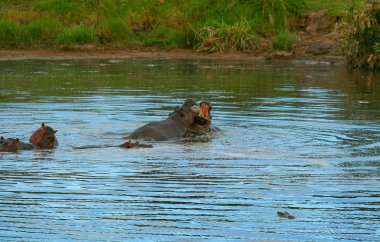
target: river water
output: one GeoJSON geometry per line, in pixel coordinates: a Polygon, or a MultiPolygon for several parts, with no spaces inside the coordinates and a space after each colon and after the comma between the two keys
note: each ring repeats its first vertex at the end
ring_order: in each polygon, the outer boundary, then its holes
{"type": "Polygon", "coordinates": [[[30,135],[43,122],[58,130],[59,147],[54,150],[23,151],[16,153],[0,153],[0,241],[351,241],[380,241],[380,75],[348,70],[343,66],[311,62],[250,62],[182,59],[167,59],[127,58],[114,59],[0,60],[0,135],[28,140],[30,135]],[[154,147],[150,149],[123,149],[116,146],[126,141],[122,138],[144,123],[163,119],[188,97],[213,103],[213,123],[220,131],[206,135],[159,142],[150,142],[154,147]],[[289,219],[277,216],[277,211],[285,211],[296,217],[289,219]]]}

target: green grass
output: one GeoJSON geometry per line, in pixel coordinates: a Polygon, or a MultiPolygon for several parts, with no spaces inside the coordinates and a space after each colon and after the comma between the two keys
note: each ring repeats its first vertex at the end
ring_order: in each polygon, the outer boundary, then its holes
{"type": "Polygon", "coordinates": [[[0,23],[0,47],[3,48],[19,48],[22,46],[20,45],[21,39],[21,28],[19,24],[13,21],[7,20],[1,20],[0,23]]]}
{"type": "Polygon", "coordinates": [[[282,30],[284,31],[280,31],[273,39],[272,44],[274,46],[272,46],[274,50],[286,50],[288,51],[292,49],[292,46],[296,39],[296,35],[295,33],[291,33],[286,30],[282,30]]]}
{"type": "Polygon", "coordinates": [[[87,44],[96,43],[97,41],[96,33],[94,28],[92,27],[88,27],[83,25],[79,25],[72,28],[73,29],[68,29],[60,34],[58,36],[58,43],[61,44],[65,45],[78,44],[87,44]]]}
{"type": "Polygon", "coordinates": [[[329,0],[307,0],[307,8],[311,10],[323,9],[327,9],[329,14],[329,15],[339,17],[343,16],[349,11],[362,8],[365,3],[366,0],[333,0],[335,1],[329,0]]]}
{"type": "Polygon", "coordinates": [[[216,52],[223,51],[249,51],[260,49],[260,40],[264,38],[272,40],[273,49],[289,49],[295,40],[294,36],[289,29],[294,29],[293,22],[310,9],[328,8],[331,15],[342,16],[350,7],[359,5],[359,0],[336,1],[318,0],[1,0],[0,5],[0,48],[33,48],[37,47],[55,48],[86,44],[101,46],[125,48],[140,46],[194,48],[200,51],[216,52]]]}

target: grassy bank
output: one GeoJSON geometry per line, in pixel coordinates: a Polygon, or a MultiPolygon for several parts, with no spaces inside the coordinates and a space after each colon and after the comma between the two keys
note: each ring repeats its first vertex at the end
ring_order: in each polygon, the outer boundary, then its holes
{"type": "MultiPolygon", "coordinates": [[[[74,0],[1,0],[0,5],[0,48],[25,48],[42,47],[53,48],[87,44],[99,46],[126,47],[145,47],[149,46],[166,47],[195,48],[199,50],[210,51],[236,50],[243,51],[260,48],[260,38],[271,38],[276,43],[273,48],[284,49],[289,48],[289,44],[295,39],[291,31],[291,26],[297,18],[309,8],[318,8],[318,4],[327,7],[333,6],[329,1],[285,0],[74,0]]],[[[339,10],[345,6],[338,6],[339,10]]],[[[332,10],[334,14],[338,11],[332,10]]]]}
{"type": "Polygon", "coordinates": [[[79,46],[88,45],[97,47],[128,48],[143,47],[176,48],[189,48],[207,52],[234,51],[277,50],[290,50],[296,39],[296,23],[305,12],[315,9],[327,8],[330,15],[341,17],[349,10],[358,8],[363,4],[358,0],[339,0],[333,1],[323,0],[153,0],[1,0],[0,5],[0,49],[29,49],[33,48],[70,49],[79,46]]]}

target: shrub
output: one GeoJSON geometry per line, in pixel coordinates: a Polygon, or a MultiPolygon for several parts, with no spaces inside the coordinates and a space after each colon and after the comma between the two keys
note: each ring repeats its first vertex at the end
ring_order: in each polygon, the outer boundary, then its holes
{"type": "Polygon", "coordinates": [[[380,24],[380,2],[373,0],[366,0],[366,4],[358,11],[352,11],[348,13],[345,21],[342,25],[342,39],[343,51],[349,63],[355,68],[380,69],[380,24]]]}

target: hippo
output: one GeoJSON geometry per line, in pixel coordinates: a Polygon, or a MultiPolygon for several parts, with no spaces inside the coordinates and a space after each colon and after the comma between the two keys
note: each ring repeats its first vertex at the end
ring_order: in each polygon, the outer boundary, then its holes
{"type": "Polygon", "coordinates": [[[158,141],[167,140],[171,138],[180,138],[186,134],[190,126],[194,121],[194,119],[198,113],[198,109],[194,107],[196,102],[192,99],[187,99],[181,107],[177,107],[174,112],[171,113],[165,120],[148,123],[138,128],[130,134],[127,138],[130,139],[147,139],[154,140],[158,141]]]}
{"type": "Polygon", "coordinates": [[[42,123],[41,127],[34,132],[31,136],[28,143],[21,142],[18,138],[9,138],[5,139],[2,135],[0,138],[0,151],[5,152],[15,152],[19,150],[45,149],[52,149],[58,145],[57,138],[56,140],[55,134],[58,130],[53,130],[51,127],[47,126],[43,123],[42,123]]]}
{"type": "Polygon", "coordinates": [[[0,138],[0,152],[14,152],[18,151],[17,142],[18,144],[18,139],[4,139],[4,138],[2,135],[0,138]]]}
{"type": "Polygon", "coordinates": [[[29,144],[30,143],[39,147],[39,148],[46,149],[51,149],[55,148],[58,144],[55,134],[57,131],[48,126],[47,126],[43,123],[42,123],[40,128],[35,131],[31,136],[29,140],[29,144]]]}
{"type": "Polygon", "coordinates": [[[209,132],[211,129],[211,123],[212,119],[211,112],[212,107],[210,103],[206,101],[202,101],[200,104],[199,111],[193,122],[190,126],[188,131],[191,133],[195,133],[202,134],[209,132]]]}
{"type": "Polygon", "coordinates": [[[2,135],[0,138],[0,152],[16,152],[20,150],[30,150],[35,148],[35,145],[30,144],[19,141],[19,139],[17,138],[10,138],[4,139],[4,137],[2,135]]]}

